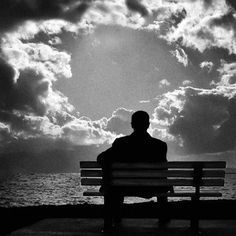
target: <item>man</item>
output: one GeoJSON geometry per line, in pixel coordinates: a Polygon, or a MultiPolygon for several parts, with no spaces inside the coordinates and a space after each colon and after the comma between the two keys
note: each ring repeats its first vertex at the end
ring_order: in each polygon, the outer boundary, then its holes
{"type": "Polygon", "coordinates": [[[166,162],[167,144],[161,140],[151,137],[147,131],[150,124],[149,119],[149,115],[144,111],[138,111],[132,114],[131,121],[131,125],[133,129],[133,133],[130,135],[124,137],[118,138],[114,141],[111,148],[102,153],[98,156],[97,161],[102,164],[107,163],[111,163],[116,161],[123,162],[166,162]]]}
{"type": "MultiPolygon", "coordinates": [[[[147,114],[145,111],[138,111],[132,114],[131,121],[131,125],[133,129],[133,133],[130,135],[124,137],[118,138],[113,142],[112,147],[103,152],[97,157],[97,161],[101,164],[105,173],[109,172],[109,165],[114,162],[167,162],[166,154],[167,152],[167,144],[161,140],[151,137],[147,130],[150,124],[148,112],[147,114]]],[[[159,187],[150,192],[150,188],[142,189],[145,194],[138,196],[142,197],[149,198],[153,196],[153,192],[159,193],[160,192],[166,192],[171,189],[164,187],[159,187]]],[[[118,212],[118,208],[123,202],[124,196],[118,192],[113,195],[113,207],[115,207],[115,211],[118,212]]],[[[158,201],[165,202],[167,201],[167,198],[159,198],[158,201]]],[[[99,190],[104,192],[104,186],[99,190]]],[[[134,191],[135,193],[135,189],[128,189],[128,191],[134,191]]]]}

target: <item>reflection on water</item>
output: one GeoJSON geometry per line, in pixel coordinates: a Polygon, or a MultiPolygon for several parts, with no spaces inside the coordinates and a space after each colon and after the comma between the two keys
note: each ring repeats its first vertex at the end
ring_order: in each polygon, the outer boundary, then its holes
{"type": "MultiPolygon", "coordinates": [[[[47,205],[82,204],[81,203],[99,204],[103,203],[103,197],[83,197],[81,192],[85,189],[80,186],[80,177],[78,173],[60,173],[58,174],[21,174],[13,175],[7,178],[0,181],[0,207],[24,206],[47,205]]],[[[229,171],[231,172],[226,174],[225,185],[221,189],[223,195],[222,199],[236,199],[236,172],[229,171]]],[[[132,197],[134,198],[126,198],[125,202],[132,203],[130,202],[150,201],[150,199],[146,199],[138,198],[132,197]]]]}

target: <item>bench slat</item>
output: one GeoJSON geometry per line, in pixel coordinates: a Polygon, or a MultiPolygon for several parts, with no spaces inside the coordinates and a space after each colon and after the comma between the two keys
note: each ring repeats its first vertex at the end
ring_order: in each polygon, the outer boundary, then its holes
{"type": "Polygon", "coordinates": [[[101,166],[98,162],[94,161],[80,161],[80,168],[97,168],[97,169],[101,168],[101,166]]]}
{"type": "Polygon", "coordinates": [[[84,193],[83,191],[83,196],[104,196],[104,194],[98,191],[85,191],[84,193]]]}
{"type": "MultiPolygon", "coordinates": [[[[166,177],[191,177],[195,176],[193,170],[158,170],[160,171],[154,170],[131,170],[133,171],[125,170],[114,170],[112,174],[113,177],[126,178],[145,178],[166,177]]],[[[224,178],[225,176],[225,171],[223,170],[204,170],[203,173],[203,177],[220,177],[224,178]]],[[[102,177],[102,170],[93,169],[91,170],[81,170],[81,177],[102,177]]]]}
{"type": "Polygon", "coordinates": [[[139,169],[158,169],[169,168],[173,168],[177,169],[178,168],[193,168],[197,166],[201,166],[203,168],[225,168],[225,162],[199,162],[195,161],[197,162],[174,162],[156,163],[131,163],[133,164],[125,163],[115,163],[111,166],[115,169],[134,169],[132,168],[139,169]]]}
{"type": "MultiPolygon", "coordinates": [[[[161,186],[193,186],[193,180],[191,179],[113,179],[112,181],[112,185],[117,186],[135,187],[144,186],[156,187],[161,186]]],[[[90,186],[97,186],[101,185],[103,179],[99,178],[82,178],[81,181],[81,185],[90,186]]],[[[224,179],[203,179],[201,185],[202,186],[223,186],[224,184],[224,179]]]]}
{"type": "Polygon", "coordinates": [[[79,172],[81,173],[81,177],[102,177],[102,170],[93,169],[87,170],[89,169],[83,169],[79,172]]]}
{"type": "MultiPolygon", "coordinates": [[[[142,178],[169,177],[180,177],[193,178],[194,176],[194,171],[192,170],[162,170],[156,171],[158,170],[140,170],[136,171],[118,170],[114,170],[112,173],[112,177],[125,178],[142,178]]],[[[217,178],[223,177],[224,179],[225,173],[223,170],[204,170],[202,174],[203,177],[219,177],[217,178]]]]}
{"type": "MultiPolygon", "coordinates": [[[[193,180],[189,179],[162,179],[164,180],[158,179],[114,179],[113,178],[112,183],[114,186],[124,186],[131,187],[148,186],[152,187],[165,186],[193,186],[193,180]]],[[[224,180],[222,179],[205,179],[203,180],[202,181],[201,186],[223,186],[224,184],[224,180]]]]}
{"type": "MultiPolygon", "coordinates": [[[[225,168],[226,166],[226,162],[222,161],[203,161],[205,162],[197,161],[179,161],[177,162],[157,163],[134,163],[130,164],[126,163],[115,163],[114,162],[113,167],[119,169],[130,169],[134,168],[143,169],[154,169],[173,168],[193,168],[197,165],[201,165],[203,169],[204,168],[225,168]]],[[[95,161],[81,161],[80,164],[80,168],[101,168],[101,165],[95,161]]]]}
{"type": "MultiPolygon", "coordinates": [[[[195,193],[193,192],[179,192],[175,193],[162,193],[156,194],[156,196],[160,196],[175,197],[194,197],[195,195],[195,193]]],[[[204,193],[200,193],[200,197],[221,197],[222,195],[221,193],[217,192],[202,192],[204,193]]],[[[83,196],[104,196],[104,194],[98,191],[85,191],[83,194],[83,196]]]]}
{"type": "Polygon", "coordinates": [[[102,182],[102,179],[100,178],[81,178],[81,185],[88,186],[100,186],[102,182]]]}

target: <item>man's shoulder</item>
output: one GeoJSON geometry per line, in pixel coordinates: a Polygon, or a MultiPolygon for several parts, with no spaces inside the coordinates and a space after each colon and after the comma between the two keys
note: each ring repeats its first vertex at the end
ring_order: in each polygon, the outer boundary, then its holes
{"type": "MultiPolygon", "coordinates": [[[[115,145],[120,145],[129,144],[134,142],[137,141],[135,137],[131,135],[127,135],[127,136],[120,137],[115,139],[114,144],[115,145]]],[[[167,143],[159,139],[153,137],[149,135],[148,138],[149,141],[148,142],[156,146],[157,146],[157,145],[162,147],[167,146],[167,143]]],[[[147,140],[146,137],[145,139],[147,140]]]]}
{"type": "Polygon", "coordinates": [[[167,146],[167,143],[161,140],[150,136],[151,139],[153,143],[157,144],[161,146],[167,146]]]}
{"type": "Polygon", "coordinates": [[[126,142],[130,140],[130,135],[128,135],[126,136],[120,137],[115,139],[114,143],[116,143],[117,144],[126,142]]]}

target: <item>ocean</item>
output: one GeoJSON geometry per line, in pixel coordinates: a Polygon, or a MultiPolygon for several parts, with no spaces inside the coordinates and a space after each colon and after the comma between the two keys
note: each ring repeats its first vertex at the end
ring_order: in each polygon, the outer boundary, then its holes
{"type": "MultiPolygon", "coordinates": [[[[80,185],[80,177],[79,173],[61,173],[51,174],[33,173],[31,174],[17,174],[6,177],[0,179],[0,207],[19,207],[28,206],[51,205],[65,205],[67,204],[74,205],[86,203],[91,204],[103,204],[103,197],[83,197],[82,192],[86,189],[80,185]]],[[[225,183],[224,187],[220,188],[223,195],[221,199],[236,199],[236,169],[228,169],[226,173],[225,183]]],[[[149,201],[151,199],[147,199],[131,197],[125,199],[126,203],[149,201]]],[[[177,198],[172,200],[178,200],[177,198]]]]}

